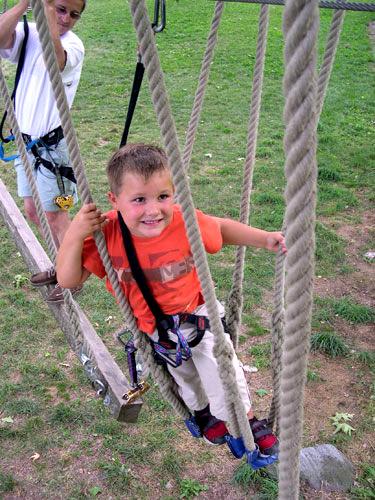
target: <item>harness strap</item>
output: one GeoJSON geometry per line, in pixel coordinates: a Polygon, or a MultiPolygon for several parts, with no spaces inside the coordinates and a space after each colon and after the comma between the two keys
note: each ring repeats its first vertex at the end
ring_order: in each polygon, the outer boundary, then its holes
{"type": "Polygon", "coordinates": [[[141,87],[143,79],[145,68],[139,55],[139,59],[136,65],[136,67],[132,86],[131,95],[128,107],[126,119],[124,129],[121,140],[120,144],[120,148],[126,144],[130,128],[136,105],[141,87]]]}
{"type": "Polygon", "coordinates": [[[64,137],[61,125],[39,139],[32,141],[31,136],[27,134],[22,134],[24,141],[35,158],[35,168],[38,168],[41,164],[56,176],[60,191],[64,195],[64,186],[61,177],[64,177],[76,184],[76,179],[72,168],[65,166],[58,166],[53,162],[41,157],[39,153],[38,147],[44,147],[47,149],[52,146],[57,145],[64,137]]]}
{"type": "Polygon", "coordinates": [[[174,366],[179,366],[183,359],[188,359],[192,356],[190,348],[196,346],[201,340],[206,330],[209,326],[208,319],[203,316],[198,316],[188,313],[173,315],[166,315],[162,310],[150,290],[145,274],[140,265],[130,232],[124,221],[120,212],[118,212],[118,218],[125,250],[133,276],[148,306],[156,320],[156,324],[159,336],[159,342],[151,341],[157,355],[159,355],[167,362],[174,366]],[[197,329],[197,335],[189,344],[184,337],[179,327],[182,322],[189,322],[195,325],[197,329]],[[173,342],[169,337],[169,333],[174,333],[177,337],[177,342],[173,342]],[[172,359],[170,349],[175,349],[175,358],[172,359]]]}

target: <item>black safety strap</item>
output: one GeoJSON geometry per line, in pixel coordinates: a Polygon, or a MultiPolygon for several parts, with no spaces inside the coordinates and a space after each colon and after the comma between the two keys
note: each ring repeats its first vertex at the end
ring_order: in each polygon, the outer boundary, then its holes
{"type": "Polygon", "coordinates": [[[41,164],[55,175],[59,175],[66,178],[70,181],[76,184],[76,179],[74,175],[73,169],[70,167],[59,166],[50,161],[45,159],[40,156],[38,149],[35,144],[31,149],[32,153],[36,159],[35,164],[35,169],[41,164]]]}
{"type": "Polygon", "coordinates": [[[130,267],[134,278],[147,304],[156,320],[158,331],[161,326],[161,335],[164,331],[167,335],[167,330],[174,326],[167,314],[164,314],[156,300],[152,294],[148,284],[147,279],[139,263],[139,262],[131,235],[130,231],[124,221],[120,212],[118,212],[118,218],[122,235],[124,247],[128,258],[130,267]]]}
{"type": "MultiPolygon", "coordinates": [[[[160,340],[162,342],[171,343],[166,330],[174,326],[172,318],[163,312],[152,294],[148,284],[147,279],[140,265],[130,232],[124,221],[120,212],[118,212],[118,218],[122,235],[125,250],[133,276],[147,304],[155,318],[160,340]]],[[[202,339],[206,330],[209,329],[209,321],[207,317],[186,313],[180,315],[180,322],[188,322],[195,325],[197,330],[197,334],[195,338],[188,342],[189,347],[195,347],[202,339]]]]}
{"type": "Polygon", "coordinates": [[[134,113],[139,94],[143,79],[145,68],[140,59],[137,63],[132,86],[131,95],[128,107],[127,114],[125,122],[124,130],[121,138],[120,147],[124,146],[127,142],[130,127],[134,113]]]}
{"type": "MultiPolygon", "coordinates": [[[[23,16],[24,38],[22,44],[19,58],[17,66],[13,90],[11,95],[11,99],[13,102],[14,108],[15,110],[15,98],[16,92],[19,82],[24,65],[25,62],[26,48],[29,35],[29,28],[26,15],[25,13],[23,16]]],[[[10,139],[4,138],[3,133],[3,129],[4,125],[7,115],[7,111],[5,111],[0,124],[0,137],[1,141],[5,143],[10,142],[10,139]]]]}
{"type": "MultiPolygon", "coordinates": [[[[35,142],[33,146],[29,149],[35,158],[35,162],[34,167],[37,168],[42,164],[46,168],[58,177],[64,177],[76,184],[76,179],[72,167],[58,165],[51,161],[47,160],[40,155],[39,151],[39,147],[43,147],[48,150],[49,147],[57,145],[64,137],[62,126],[61,125],[56,128],[37,140],[36,142],[32,140],[31,136],[23,133],[22,136],[25,143],[27,145],[31,142],[35,142]]],[[[62,194],[64,194],[64,190],[62,190],[62,194]]]]}
{"type": "MultiPolygon", "coordinates": [[[[126,145],[130,127],[134,113],[139,94],[143,79],[145,68],[142,62],[140,53],[138,55],[138,60],[135,71],[132,87],[131,94],[126,117],[124,129],[119,147],[126,145]]],[[[152,24],[153,33],[159,33],[164,30],[166,23],[166,4],[165,0],[155,0],[154,7],[154,18],[152,24]]]]}

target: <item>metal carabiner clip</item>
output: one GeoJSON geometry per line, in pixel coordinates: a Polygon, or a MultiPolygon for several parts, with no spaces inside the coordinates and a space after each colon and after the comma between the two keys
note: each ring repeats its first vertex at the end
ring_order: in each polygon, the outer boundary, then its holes
{"type": "Polygon", "coordinates": [[[166,25],[166,4],[165,0],[155,0],[154,9],[154,19],[152,23],[152,26],[154,33],[159,33],[159,32],[163,31],[166,25]],[[161,20],[159,25],[159,13],[160,14],[160,18],[161,20]]]}

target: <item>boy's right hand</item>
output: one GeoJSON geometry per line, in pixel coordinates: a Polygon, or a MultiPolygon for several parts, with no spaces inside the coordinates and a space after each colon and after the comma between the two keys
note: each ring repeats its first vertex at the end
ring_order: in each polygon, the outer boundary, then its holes
{"type": "Polygon", "coordinates": [[[102,213],[100,209],[98,209],[94,203],[90,203],[83,205],[71,223],[70,233],[72,230],[75,235],[83,239],[91,235],[96,231],[100,230],[106,225],[108,221],[102,213]]]}

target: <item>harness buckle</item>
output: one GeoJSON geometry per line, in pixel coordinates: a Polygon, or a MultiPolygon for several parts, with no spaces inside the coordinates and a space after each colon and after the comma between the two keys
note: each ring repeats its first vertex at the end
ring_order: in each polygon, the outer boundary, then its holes
{"type": "Polygon", "coordinates": [[[64,211],[67,211],[72,208],[72,207],[74,203],[74,199],[72,195],[59,195],[54,198],[54,202],[57,207],[64,211]]]}
{"type": "Polygon", "coordinates": [[[143,395],[146,391],[150,389],[150,384],[146,381],[141,381],[135,388],[131,389],[125,393],[123,394],[122,398],[128,403],[132,402],[133,400],[137,399],[143,395]]]}

